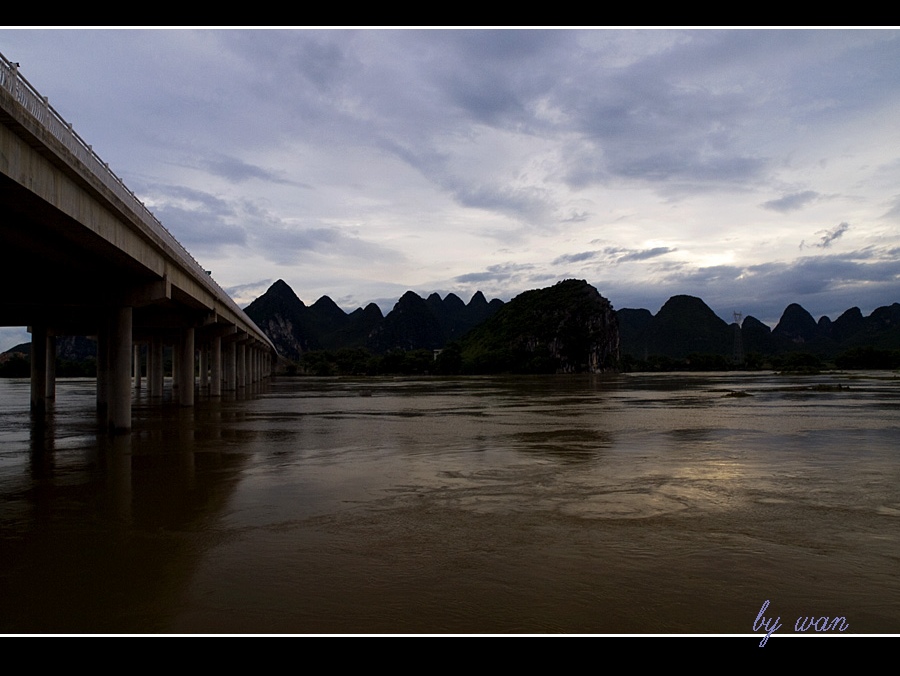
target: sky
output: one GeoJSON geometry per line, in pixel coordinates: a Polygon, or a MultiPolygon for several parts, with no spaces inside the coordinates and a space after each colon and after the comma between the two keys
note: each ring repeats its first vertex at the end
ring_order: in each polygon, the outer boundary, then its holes
{"type": "Polygon", "coordinates": [[[798,302],[818,319],[857,306],[865,313],[900,300],[900,30],[193,30],[0,29],[0,51],[95,150],[242,307],[282,278],[307,305],[326,294],[348,311],[375,301],[387,313],[403,292],[456,294],[467,302],[476,291],[504,300],[567,278],[586,279],[618,308],[646,308],[655,313],[673,294],[697,295],[729,323],[735,310],[774,326],[788,304],[798,302]]]}

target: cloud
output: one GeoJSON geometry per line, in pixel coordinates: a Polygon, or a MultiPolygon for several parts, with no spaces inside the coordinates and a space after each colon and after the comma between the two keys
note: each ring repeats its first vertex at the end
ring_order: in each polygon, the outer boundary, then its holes
{"type": "Polygon", "coordinates": [[[871,293],[898,287],[887,251],[900,245],[895,223],[900,221],[893,111],[900,87],[900,31],[602,30],[283,30],[0,31],[5,56],[23,62],[23,73],[148,203],[174,235],[239,289],[271,276],[289,279],[309,294],[359,298],[389,297],[395,287],[421,288],[430,273],[467,294],[476,283],[503,298],[572,268],[578,275],[594,274],[630,304],[687,292],[724,303],[746,301],[766,308],[803,293],[826,309],[826,295],[864,307],[871,293]],[[791,258],[783,245],[784,233],[802,233],[804,253],[830,254],[850,225],[817,230],[853,213],[853,240],[884,247],[855,251],[852,256],[791,258]],[[719,254],[725,248],[731,257],[727,266],[698,267],[681,258],[719,254]],[[827,199],[839,212],[816,224],[805,217],[827,199]],[[472,257],[472,236],[500,239],[503,244],[472,257]],[[528,266],[540,250],[553,262],[528,266]],[[676,242],[683,256],[659,242],[676,242]]]}
{"type": "Polygon", "coordinates": [[[157,185],[151,188],[152,197],[148,198],[151,210],[164,226],[184,245],[193,253],[201,255],[216,254],[223,246],[234,245],[246,245],[247,235],[245,228],[237,223],[238,213],[234,204],[210,193],[181,186],[157,185]]]}
{"type": "Polygon", "coordinates": [[[825,231],[825,234],[821,238],[820,243],[815,245],[817,248],[828,248],[832,242],[841,237],[850,227],[848,223],[843,222],[830,231],[825,231]]]}
{"type": "Polygon", "coordinates": [[[819,197],[819,193],[811,190],[789,194],[777,199],[768,201],[761,205],[763,208],[784,213],[800,209],[819,197]]]}
{"type": "Polygon", "coordinates": [[[591,215],[586,211],[577,212],[573,211],[571,215],[567,218],[564,219],[560,222],[567,223],[577,223],[586,221],[591,215]]]}
{"type": "Polygon", "coordinates": [[[872,307],[896,301],[896,291],[900,277],[900,261],[889,249],[869,249],[837,255],[804,256],[788,262],[771,262],[749,265],[726,265],[675,269],[657,278],[621,288],[623,295],[634,298],[636,286],[644,286],[647,296],[663,293],[662,289],[702,297],[713,309],[722,308],[726,317],[729,306],[762,319],[777,319],[785,307],[793,302],[799,302],[816,316],[823,314],[837,315],[853,305],[866,306],[865,298],[872,298],[867,304],[872,307]]]}
{"type": "Polygon", "coordinates": [[[616,264],[625,262],[638,261],[655,258],[677,250],[669,247],[656,247],[642,250],[619,247],[606,247],[600,251],[587,251],[574,254],[566,254],[558,257],[552,261],[552,265],[569,264],[595,259],[604,254],[608,260],[616,264]]]}
{"type": "Polygon", "coordinates": [[[431,43],[431,58],[426,63],[426,69],[422,74],[442,93],[442,105],[451,104],[466,117],[490,126],[500,127],[512,124],[533,124],[530,108],[534,98],[551,86],[553,81],[547,68],[547,63],[554,60],[560,49],[573,46],[576,37],[563,31],[497,30],[471,30],[467,31],[432,33],[414,33],[413,38],[431,43]]]}
{"type": "Polygon", "coordinates": [[[900,220],[900,197],[896,197],[893,201],[893,205],[881,218],[885,219],[896,220],[900,220]]]}
{"type": "MultiPolygon", "coordinates": [[[[221,156],[201,162],[205,168],[215,175],[223,177],[233,183],[244,183],[254,178],[265,182],[286,185],[298,185],[280,177],[276,173],[254,165],[249,164],[235,157],[221,156]]],[[[311,187],[304,184],[298,184],[302,187],[311,187]]]]}
{"type": "Polygon", "coordinates": [[[399,264],[405,262],[404,256],[399,252],[383,245],[362,239],[337,227],[305,227],[281,222],[272,224],[268,227],[253,231],[253,243],[255,248],[268,260],[281,265],[296,265],[302,263],[305,255],[313,254],[334,259],[352,259],[356,261],[369,263],[374,262],[399,264]]]}
{"type": "Polygon", "coordinates": [[[504,263],[490,266],[485,271],[463,274],[454,278],[455,282],[466,284],[490,281],[496,282],[501,281],[505,282],[521,276],[523,272],[534,270],[534,265],[530,264],[504,263]]]}
{"type": "Polygon", "coordinates": [[[644,260],[657,257],[677,250],[669,247],[656,247],[654,248],[636,251],[626,254],[618,258],[616,262],[620,263],[622,262],[644,260]]]}
{"type": "Polygon", "coordinates": [[[587,251],[575,254],[566,254],[558,257],[552,261],[553,266],[566,263],[573,263],[593,259],[598,255],[599,251],[587,251]]]}
{"type": "Polygon", "coordinates": [[[225,290],[242,308],[266,292],[270,288],[273,283],[272,279],[259,280],[259,281],[227,287],[225,290]]]}
{"type": "Polygon", "coordinates": [[[453,190],[454,199],[460,204],[467,207],[483,209],[503,213],[528,222],[538,221],[549,209],[548,205],[538,188],[526,187],[512,187],[497,185],[480,185],[471,184],[459,186],[453,190]]]}

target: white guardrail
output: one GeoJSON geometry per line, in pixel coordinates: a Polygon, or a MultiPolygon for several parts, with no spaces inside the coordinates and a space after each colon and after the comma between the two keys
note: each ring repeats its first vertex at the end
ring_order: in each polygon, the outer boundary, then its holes
{"type": "Polygon", "coordinates": [[[21,106],[58,140],[99,180],[128,206],[143,223],[152,229],[158,229],[159,233],[174,250],[176,254],[181,254],[182,262],[194,268],[201,280],[208,281],[212,286],[232,307],[242,317],[263,336],[265,335],[201,265],[149,210],[143,203],[75,131],[50,104],[47,97],[42,97],[37,91],[18,71],[19,64],[8,60],[0,53],[0,86],[10,93],[21,106]]]}

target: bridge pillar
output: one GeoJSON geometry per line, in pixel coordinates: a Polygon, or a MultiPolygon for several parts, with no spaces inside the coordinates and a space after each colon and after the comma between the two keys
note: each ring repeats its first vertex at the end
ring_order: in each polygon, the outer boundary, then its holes
{"type": "Polygon", "coordinates": [[[194,330],[191,326],[182,330],[177,351],[179,356],[177,377],[179,388],[179,402],[181,406],[194,406],[195,368],[194,330]]]}
{"type": "Polygon", "coordinates": [[[209,355],[208,345],[204,344],[199,347],[199,385],[201,394],[206,392],[208,387],[209,355]]]}
{"type": "Polygon", "coordinates": [[[152,375],[153,371],[153,351],[152,346],[153,344],[152,339],[147,343],[146,372],[148,394],[152,397],[153,395],[153,385],[152,381],[153,377],[152,375]]]}
{"type": "Polygon", "coordinates": [[[56,386],[55,378],[56,366],[56,336],[48,333],[47,338],[47,360],[46,364],[47,372],[46,397],[49,401],[55,400],[56,386]]]}
{"type": "Polygon", "coordinates": [[[180,377],[181,366],[180,362],[182,352],[180,346],[181,337],[177,337],[175,343],[172,348],[172,383],[173,395],[176,396],[180,390],[180,386],[181,382],[180,377]]]}
{"type": "Polygon", "coordinates": [[[47,401],[47,381],[48,375],[47,370],[48,336],[46,326],[35,325],[31,327],[31,409],[34,413],[42,414],[46,411],[47,401]]]}
{"type": "Polygon", "coordinates": [[[211,346],[211,357],[210,390],[209,394],[212,398],[221,396],[222,386],[222,363],[221,336],[213,336],[211,346]]]}
{"type": "Polygon", "coordinates": [[[163,394],[164,372],[163,347],[161,340],[157,337],[153,337],[148,348],[148,378],[150,389],[150,393],[152,397],[161,397],[163,394]]]}
{"type": "Polygon", "coordinates": [[[246,347],[244,343],[240,343],[237,347],[237,384],[238,388],[244,388],[246,385],[246,347]]]}
{"type": "Polygon", "coordinates": [[[119,307],[112,311],[109,324],[108,359],[109,374],[108,381],[108,424],[111,432],[123,432],[130,431],[132,424],[131,397],[131,386],[133,343],[132,330],[133,312],[131,307],[119,307]]]}
{"type": "Polygon", "coordinates": [[[108,401],[109,359],[109,321],[104,317],[99,323],[97,335],[96,390],[97,410],[101,422],[106,420],[108,401]]]}
{"type": "Polygon", "coordinates": [[[133,349],[134,354],[133,359],[134,386],[136,391],[140,391],[142,386],[141,349],[141,344],[134,344],[133,349]]]}
{"type": "Polygon", "coordinates": [[[236,343],[232,341],[228,341],[225,350],[225,390],[230,391],[235,391],[237,386],[236,379],[236,357],[237,347],[236,343]]]}

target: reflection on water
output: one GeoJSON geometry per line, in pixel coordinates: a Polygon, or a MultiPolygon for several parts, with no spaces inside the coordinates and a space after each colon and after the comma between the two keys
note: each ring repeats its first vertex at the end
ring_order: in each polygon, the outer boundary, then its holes
{"type": "Polygon", "coordinates": [[[891,373],[869,373],[862,377],[699,374],[432,379],[280,379],[246,398],[202,401],[192,410],[150,403],[143,391],[135,404],[132,436],[97,435],[93,380],[60,380],[56,403],[46,425],[35,425],[30,418],[28,381],[0,379],[0,632],[749,632],[763,600],[785,619],[809,615],[846,616],[851,632],[900,632],[900,381],[891,373]]]}

